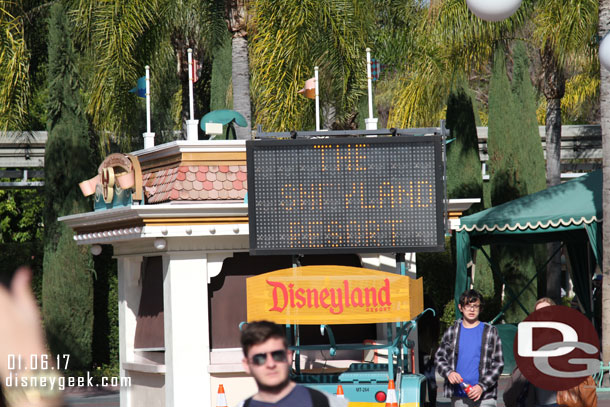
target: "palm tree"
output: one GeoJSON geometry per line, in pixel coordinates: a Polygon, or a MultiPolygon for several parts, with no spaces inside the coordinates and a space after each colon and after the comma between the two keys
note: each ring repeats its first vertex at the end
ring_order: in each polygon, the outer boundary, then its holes
{"type": "MultiPolygon", "coordinates": [[[[602,291],[602,346],[603,362],[607,365],[610,361],[610,220],[610,186],[610,72],[605,69],[600,69],[600,104],[602,135],[603,165],[603,186],[602,190],[603,214],[603,240],[604,244],[603,251],[602,270],[603,274],[602,291]]],[[[601,39],[610,31],[610,0],[599,0],[599,9],[598,33],[601,39]]]]}
{"type": "Polygon", "coordinates": [[[470,75],[474,72],[479,72],[489,65],[494,50],[498,41],[508,41],[519,28],[523,26],[531,9],[531,3],[526,3],[509,19],[495,23],[484,22],[468,11],[464,0],[439,0],[431,4],[426,17],[420,19],[420,23],[409,35],[411,45],[404,56],[406,63],[398,67],[399,71],[396,80],[396,102],[390,111],[389,126],[398,127],[406,127],[435,125],[442,116],[448,94],[455,78],[462,74],[470,75]]]}
{"type": "Polygon", "coordinates": [[[170,0],[113,0],[102,2],[94,0],[72,0],[72,14],[79,28],[78,40],[92,62],[88,77],[90,78],[87,110],[100,137],[101,150],[107,152],[112,138],[126,149],[131,148],[128,134],[137,132],[132,120],[138,110],[133,95],[127,93],[144,71],[144,65],[150,65],[153,72],[153,89],[168,88],[165,78],[178,76],[182,87],[180,107],[182,121],[187,117],[188,105],[186,50],[190,47],[202,56],[210,58],[213,49],[219,44],[221,36],[225,29],[222,17],[222,3],[218,0],[197,1],[193,0],[174,1],[170,0]]]}
{"type": "Polygon", "coordinates": [[[228,25],[232,38],[232,79],[233,101],[233,108],[244,116],[248,124],[246,127],[236,127],[236,139],[249,139],[251,136],[251,107],[249,58],[247,34],[247,17],[246,0],[227,0],[227,19],[228,25]]]}
{"type": "MultiPolygon", "coordinates": [[[[2,48],[0,55],[0,131],[17,130],[29,130],[33,123],[31,110],[33,94],[38,84],[32,85],[37,80],[32,73],[32,59],[31,50],[38,45],[41,51],[46,54],[46,40],[31,34],[35,32],[48,11],[48,4],[40,0],[0,0],[0,44],[2,48]]],[[[34,63],[35,68],[39,65],[34,63]]],[[[39,124],[44,126],[44,122],[39,124]]]]}
{"type": "Polygon", "coordinates": [[[314,104],[296,93],[312,75],[314,66],[319,66],[321,102],[322,110],[327,112],[327,117],[333,117],[330,124],[335,128],[344,128],[349,126],[354,117],[358,100],[366,91],[365,51],[373,23],[371,16],[371,3],[367,0],[346,0],[342,1],[326,0],[289,1],[281,0],[253,0],[253,24],[256,28],[251,44],[251,57],[253,96],[257,121],[267,130],[281,131],[311,128],[314,121],[314,104]]]}
{"type": "MultiPolygon", "coordinates": [[[[533,20],[535,28],[533,37],[540,50],[540,57],[542,65],[542,90],[547,102],[545,126],[546,140],[546,150],[547,186],[558,185],[561,181],[561,128],[562,122],[561,101],[565,94],[566,82],[566,68],[586,58],[587,65],[591,65],[589,56],[594,48],[589,46],[596,30],[597,0],[545,0],[536,7],[533,20]]],[[[549,243],[548,254],[557,253],[550,262],[547,271],[547,295],[556,300],[560,300],[561,276],[561,256],[558,252],[559,242],[549,243]]]]}
{"type": "MultiPolygon", "coordinates": [[[[560,183],[560,153],[561,121],[561,100],[565,94],[566,78],[565,69],[591,55],[594,48],[589,46],[596,32],[597,0],[545,0],[535,8],[533,21],[535,25],[534,36],[535,43],[539,45],[543,79],[542,90],[547,100],[546,127],[547,175],[547,185],[552,186],[560,183]]],[[[589,57],[586,62],[592,62],[589,57]]]]}

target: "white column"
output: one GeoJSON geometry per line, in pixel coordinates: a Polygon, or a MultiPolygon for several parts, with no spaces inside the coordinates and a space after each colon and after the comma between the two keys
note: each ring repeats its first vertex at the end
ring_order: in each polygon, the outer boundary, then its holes
{"type": "Polygon", "coordinates": [[[154,141],[155,133],[151,131],[151,119],[150,96],[150,67],[147,65],[145,68],[145,76],[146,90],[145,94],[146,106],[146,113],[147,131],[143,134],[144,142],[144,149],[146,149],[154,147],[154,141]]]}
{"type": "MultiPolygon", "coordinates": [[[[120,376],[124,377],[128,375],[127,371],[123,368],[125,363],[134,361],[134,344],[136,325],[136,320],[141,294],[141,287],[139,284],[142,259],[142,256],[132,256],[130,257],[118,257],[118,263],[119,331],[120,376]]],[[[130,387],[121,387],[120,392],[120,407],[132,407],[132,402],[130,392],[130,387]]]]}
{"type": "Polygon", "coordinates": [[[316,127],[316,131],[320,131],[320,124],[319,103],[319,77],[318,73],[319,69],[316,65],[314,68],[315,78],[315,109],[316,121],[315,119],[316,127]]]}
{"type": "Polygon", "coordinates": [[[192,50],[190,47],[187,52],[188,52],[188,70],[189,92],[189,120],[187,120],[187,141],[198,141],[198,120],[194,120],[194,109],[193,80],[193,69],[192,50]]]}
{"type": "Polygon", "coordinates": [[[371,49],[366,47],[367,63],[367,74],[368,96],[368,107],[369,117],[365,118],[365,122],[366,130],[377,130],[378,119],[373,117],[373,104],[372,85],[371,54],[370,56],[371,49]]]}
{"type": "Polygon", "coordinates": [[[164,322],[166,379],[165,384],[166,406],[177,407],[190,407],[197,399],[205,405],[207,400],[211,400],[210,376],[209,372],[210,356],[208,309],[207,259],[205,252],[170,252],[163,255],[164,322]]]}

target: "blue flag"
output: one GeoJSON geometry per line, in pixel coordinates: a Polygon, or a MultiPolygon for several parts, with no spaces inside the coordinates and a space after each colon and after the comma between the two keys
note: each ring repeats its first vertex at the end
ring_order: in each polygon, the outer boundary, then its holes
{"type": "Polygon", "coordinates": [[[130,93],[136,93],[137,96],[141,98],[145,98],[146,96],[146,80],[145,76],[141,77],[137,80],[137,86],[129,90],[130,93]]]}

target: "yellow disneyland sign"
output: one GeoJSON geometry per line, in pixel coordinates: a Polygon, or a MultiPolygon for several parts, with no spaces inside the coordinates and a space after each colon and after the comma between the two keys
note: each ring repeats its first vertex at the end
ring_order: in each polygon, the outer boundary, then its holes
{"type": "Polygon", "coordinates": [[[363,268],[340,266],[307,266],[279,270],[247,278],[247,315],[248,321],[260,320],[264,319],[283,324],[341,324],[394,322],[410,320],[423,311],[423,287],[421,278],[416,280],[406,276],[363,268]]]}

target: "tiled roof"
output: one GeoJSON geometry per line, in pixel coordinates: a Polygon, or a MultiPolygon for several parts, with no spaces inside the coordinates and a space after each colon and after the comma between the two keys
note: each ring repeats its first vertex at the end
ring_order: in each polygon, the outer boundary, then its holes
{"type": "Polygon", "coordinates": [[[247,191],[247,170],[245,165],[212,165],[208,166],[184,166],[151,172],[143,175],[143,183],[148,203],[159,203],[167,201],[204,201],[208,200],[243,201],[247,191]]]}

